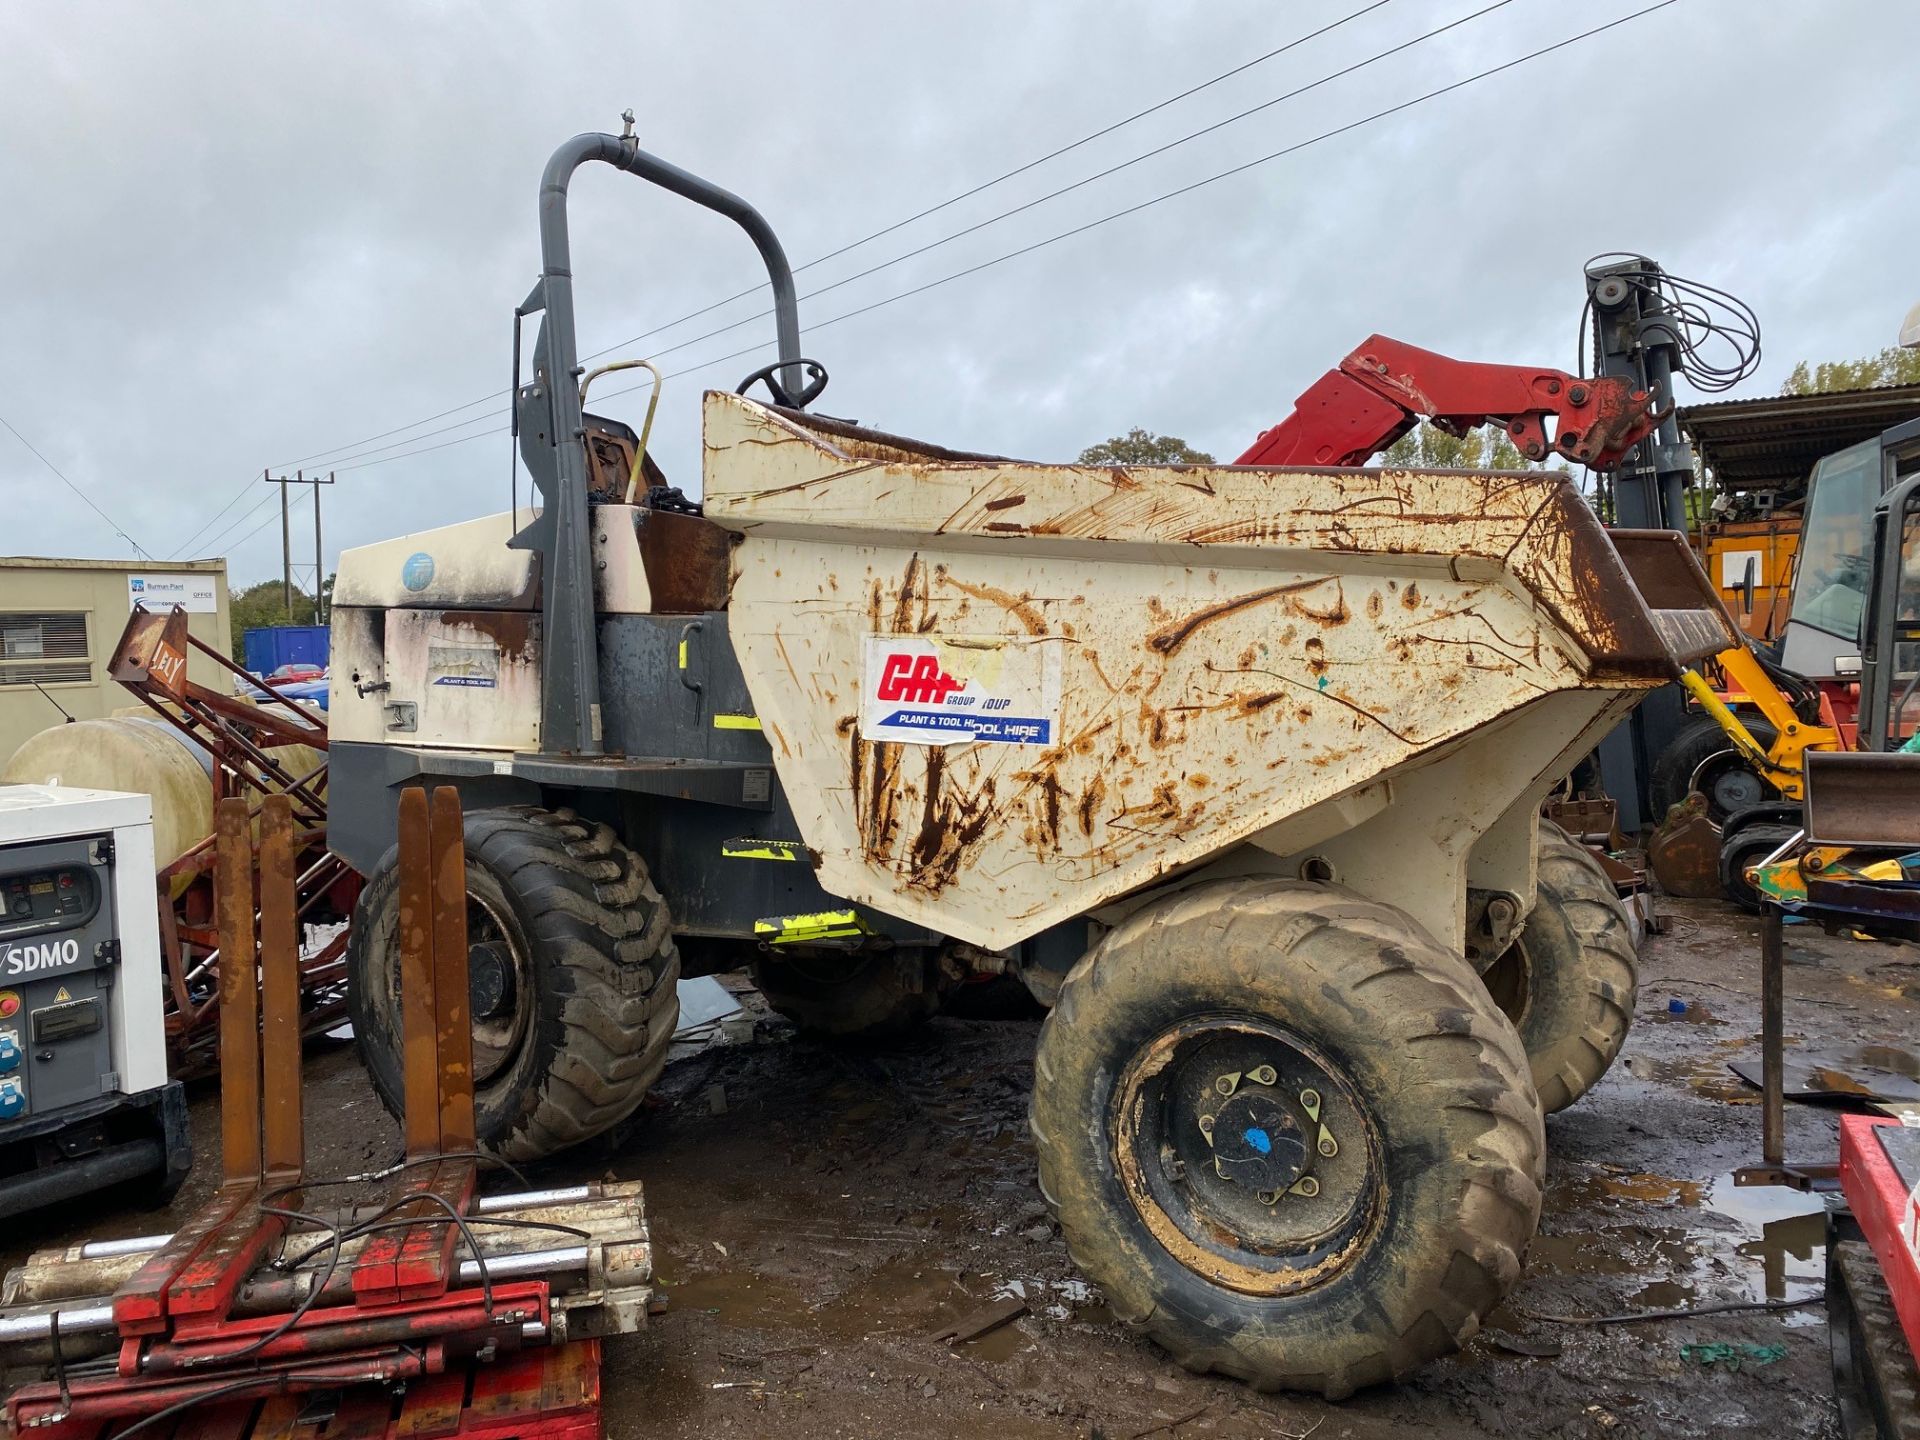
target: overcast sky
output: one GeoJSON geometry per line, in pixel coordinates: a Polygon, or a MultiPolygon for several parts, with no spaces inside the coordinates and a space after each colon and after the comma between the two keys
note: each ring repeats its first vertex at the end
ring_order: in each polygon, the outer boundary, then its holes
{"type": "MultiPolygon", "coordinates": [[[[1368,0],[1132,0],[683,4],[39,4],[0,0],[0,413],[153,557],[227,555],[235,584],[279,574],[279,527],[262,468],[340,471],[325,499],[328,568],[341,547],[506,508],[510,463],[504,434],[406,455],[495,428],[494,400],[393,435],[380,434],[506,387],[512,310],[537,273],[536,181],[555,144],[634,109],[643,146],[750,198],[769,217],[797,266],[1365,7],[1368,0]]],[[[1638,9],[1648,0],[1512,0],[1434,39],[802,305],[803,348],[833,371],[823,410],[951,446],[1054,460],[1138,424],[1232,458],[1321,372],[1374,330],[1466,358],[1573,366],[1585,257],[1627,247],[1743,296],[1760,312],[1767,356],[1747,394],[1776,390],[1796,360],[1853,358],[1888,345],[1920,292],[1920,5],[1910,0],[1683,0],[1601,35],[1019,258],[823,329],[819,323],[1331,130],[1638,9]]],[[[612,345],[755,283],[755,253],[728,223],[601,166],[576,178],[572,214],[582,349],[612,345]]],[[[1488,0],[1387,0],[1350,23],[799,277],[803,295],[1471,14],[1488,0]]],[[[0,429],[0,553],[125,557],[129,544],[0,429]]],[[[733,384],[769,356],[756,352],[669,381],[655,447],[672,481],[696,492],[698,391],[733,384]]],[[[680,369],[773,338],[767,319],[660,353],[763,308],[759,295],[621,349],[680,369]]],[[[305,509],[296,513],[296,557],[312,548],[305,509]]],[[[640,395],[607,406],[638,424],[640,395]]]]}

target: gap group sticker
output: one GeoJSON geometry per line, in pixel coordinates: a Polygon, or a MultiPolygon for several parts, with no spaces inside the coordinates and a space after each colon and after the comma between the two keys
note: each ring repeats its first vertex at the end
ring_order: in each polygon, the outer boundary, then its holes
{"type": "Polygon", "coordinates": [[[497,688],[499,658],[497,650],[483,646],[449,645],[434,643],[429,645],[428,673],[430,685],[465,688],[497,688]]]}
{"type": "Polygon", "coordinates": [[[999,635],[896,636],[868,635],[865,644],[860,733],[865,739],[931,745],[977,742],[1046,746],[1056,743],[1060,717],[1060,642],[999,635]]]}

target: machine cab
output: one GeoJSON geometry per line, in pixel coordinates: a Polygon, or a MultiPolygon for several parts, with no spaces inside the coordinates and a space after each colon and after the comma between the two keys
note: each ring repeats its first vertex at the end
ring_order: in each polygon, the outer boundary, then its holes
{"type": "Polygon", "coordinates": [[[1863,750],[1900,750],[1920,732],[1920,420],[1890,429],[1876,442],[1889,486],[1873,512],[1871,528],[1871,562],[1863,581],[1867,588],[1860,660],[1861,676],[1860,745],[1863,750]]]}

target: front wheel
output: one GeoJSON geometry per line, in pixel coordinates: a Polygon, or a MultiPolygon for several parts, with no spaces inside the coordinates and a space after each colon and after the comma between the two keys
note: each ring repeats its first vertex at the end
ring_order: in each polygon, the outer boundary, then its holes
{"type": "Polygon", "coordinates": [[[1197,887],[1135,913],[1076,965],[1041,1033],[1031,1111],[1043,1190],[1079,1267],[1104,1290],[1113,1309],[1192,1369],[1339,1398],[1362,1386],[1397,1379],[1464,1342],[1516,1279],[1540,1212],[1544,1138],[1541,1114],[1519,1039],[1463,959],[1442,949],[1404,913],[1328,885],[1246,879],[1197,887]]]}
{"type": "MultiPolygon", "coordinates": [[[[605,1131],[634,1111],[663,1069],[677,1020],[679,961],[663,902],[639,857],[618,842],[611,828],[564,811],[515,807],[468,812],[464,820],[476,1126],[481,1147],[510,1161],[542,1158],[605,1131]]],[[[396,853],[388,851],[357,902],[348,948],[349,1010],[368,1075],[384,1104],[398,1116],[403,1107],[396,853]]]]}

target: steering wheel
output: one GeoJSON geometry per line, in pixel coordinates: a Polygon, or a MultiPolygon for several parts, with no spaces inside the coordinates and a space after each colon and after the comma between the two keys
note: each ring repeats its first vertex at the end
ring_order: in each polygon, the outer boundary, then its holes
{"type": "Polygon", "coordinates": [[[745,395],[755,383],[764,383],[775,403],[784,408],[803,409],[823,393],[829,378],[825,367],[815,361],[805,358],[789,361],[777,361],[753,372],[740,383],[736,390],[737,394],[745,395]],[[790,366],[804,366],[808,379],[797,395],[790,394],[778,379],[778,373],[790,366]]]}

